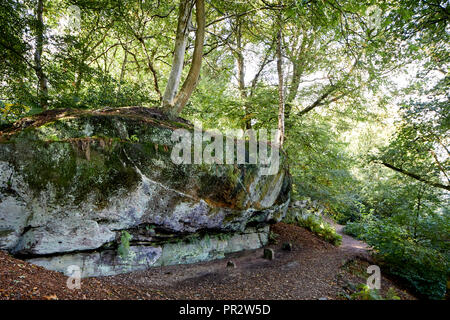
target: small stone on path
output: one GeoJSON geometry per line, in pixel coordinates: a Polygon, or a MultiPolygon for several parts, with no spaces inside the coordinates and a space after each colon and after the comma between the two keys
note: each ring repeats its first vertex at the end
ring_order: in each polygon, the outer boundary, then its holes
{"type": "Polygon", "coordinates": [[[264,250],[263,257],[264,259],[273,260],[274,258],[274,250],[272,249],[265,248],[264,250]]]}

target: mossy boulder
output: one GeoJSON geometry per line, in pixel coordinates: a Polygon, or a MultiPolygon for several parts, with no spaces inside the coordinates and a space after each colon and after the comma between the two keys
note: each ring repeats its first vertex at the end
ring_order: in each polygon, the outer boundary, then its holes
{"type": "Polygon", "coordinates": [[[284,216],[289,201],[290,179],[282,157],[280,168],[275,175],[262,175],[260,165],[248,164],[222,165],[218,164],[178,165],[171,160],[171,151],[174,144],[171,139],[173,130],[180,128],[193,131],[193,125],[182,119],[168,119],[156,109],[134,107],[93,111],[82,110],[54,110],[19,121],[0,132],[0,248],[25,256],[35,256],[99,250],[110,250],[117,245],[122,229],[134,234],[133,239],[144,239],[144,244],[165,242],[169,239],[200,232],[241,233],[249,227],[260,226],[279,220],[284,216]]]}

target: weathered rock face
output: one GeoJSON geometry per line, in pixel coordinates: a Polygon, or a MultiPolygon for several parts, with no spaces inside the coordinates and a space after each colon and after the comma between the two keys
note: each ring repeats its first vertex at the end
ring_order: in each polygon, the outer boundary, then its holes
{"type": "Polygon", "coordinates": [[[126,255],[120,255],[117,250],[113,249],[98,250],[94,252],[85,252],[47,257],[39,257],[30,259],[27,261],[49,269],[67,273],[70,265],[80,266],[82,277],[112,275],[139,270],[144,270],[151,267],[178,264],[182,264],[224,258],[225,254],[245,250],[257,249],[266,244],[268,240],[269,226],[261,228],[249,228],[242,233],[196,235],[182,239],[178,238],[171,241],[144,245],[131,245],[126,255]]]}
{"type": "Polygon", "coordinates": [[[64,271],[68,265],[84,266],[83,274],[88,276],[119,273],[164,264],[186,263],[221,257],[228,252],[257,248],[267,241],[267,223],[280,220],[284,215],[289,202],[290,179],[282,161],[279,171],[273,175],[263,175],[258,165],[174,164],[170,156],[174,143],[171,139],[173,129],[182,128],[192,131],[193,127],[180,119],[173,121],[166,119],[155,110],[143,108],[123,108],[97,111],[59,110],[24,119],[0,133],[0,247],[51,269],[64,271]],[[116,254],[124,230],[132,236],[129,245],[129,255],[123,257],[116,254]],[[186,237],[196,238],[195,243],[190,242],[186,237]]]}

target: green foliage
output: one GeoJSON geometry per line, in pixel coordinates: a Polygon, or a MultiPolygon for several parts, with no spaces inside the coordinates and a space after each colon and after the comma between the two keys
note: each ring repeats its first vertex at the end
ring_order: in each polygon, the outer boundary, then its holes
{"type": "Polygon", "coordinates": [[[31,108],[28,107],[23,105],[18,104],[4,103],[4,102],[0,100],[0,125],[10,123],[15,121],[19,119],[25,115],[29,112],[31,108]]]}
{"type": "MultiPolygon", "coordinates": [[[[202,237],[198,234],[192,234],[187,236],[183,238],[178,239],[181,241],[185,241],[187,243],[192,243],[194,244],[199,242],[201,238],[202,237]]],[[[209,236],[205,234],[204,239],[209,239],[209,236]]]]}
{"type": "Polygon", "coordinates": [[[335,229],[321,217],[317,215],[309,213],[309,214],[300,214],[294,210],[291,209],[283,221],[286,223],[293,224],[303,227],[309,230],[318,236],[326,241],[331,243],[336,246],[339,246],[342,242],[342,236],[336,233],[335,229]]]}
{"type": "Polygon", "coordinates": [[[366,285],[362,284],[358,286],[359,291],[356,292],[351,295],[351,298],[357,300],[383,300],[382,296],[379,293],[377,289],[371,289],[366,285]]]}
{"type": "Polygon", "coordinates": [[[353,222],[346,225],[344,232],[351,235],[364,240],[373,248],[374,254],[388,267],[389,272],[403,279],[422,296],[432,299],[442,299],[446,292],[446,287],[450,264],[448,250],[446,254],[441,253],[437,248],[432,246],[430,241],[412,239],[408,231],[405,227],[395,223],[393,218],[388,219],[384,219],[360,222],[353,222]]]}
{"type": "Polygon", "coordinates": [[[309,197],[320,202],[332,211],[344,208],[348,206],[348,197],[343,196],[343,194],[348,194],[354,179],[349,170],[353,161],[345,151],[346,144],[339,139],[339,135],[331,130],[331,125],[325,122],[323,118],[317,117],[318,118],[304,121],[298,125],[292,127],[287,137],[286,145],[288,149],[288,155],[292,163],[291,172],[293,176],[294,196],[309,197]]]}
{"type": "Polygon", "coordinates": [[[139,142],[139,138],[135,135],[131,135],[129,138],[130,141],[133,142],[139,142]]]}
{"type": "Polygon", "coordinates": [[[269,244],[276,244],[278,241],[279,234],[278,236],[278,234],[271,231],[270,230],[269,237],[269,244]]]}
{"type": "Polygon", "coordinates": [[[219,233],[216,235],[218,240],[223,241],[228,241],[232,238],[232,234],[230,233],[219,233]]]}
{"type": "Polygon", "coordinates": [[[348,220],[344,227],[343,232],[347,234],[360,240],[366,240],[365,238],[368,232],[369,232],[369,228],[373,225],[374,221],[374,211],[372,208],[369,213],[367,213],[364,205],[360,203],[358,207],[360,209],[356,213],[356,218],[352,219],[355,221],[348,220]]]}
{"type": "Polygon", "coordinates": [[[320,237],[326,241],[331,243],[336,246],[339,246],[342,242],[342,236],[336,233],[336,230],[329,224],[322,219],[314,215],[308,215],[303,218],[299,218],[297,222],[299,226],[306,228],[320,237]]]}
{"type": "Polygon", "coordinates": [[[120,243],[117,250],[119,255],[122,259],[126,259],[129,255],[130,251],[129,252],[130,246],[130,241],[132,238],[132,236],[126,231],[122,231],[121,237],[120,239],[120,243]]]}
{"type": "Polygon", "coordinates": [[[345,226],[343,230],[345,234],[349,235],[360,240],[364,240],[364,237],[367,232],[367,228],[368,228],[367,224],[360,222],[348,222],[345,226]]]}
{"type": "Polygon", "coordinates": [[[365,237],[366,241],[372,246],[377,256],[388,266],[391,273],[405,279],[418,293],[431,299],[439,299],[443,298],[446,292],[447,279],[449,275],[449,255],[445,256],[425,242],[421,243],[410,238],[407,232],[402,228],[384,220],[374,223],[370,228],[365,237]]]}
{"type": "Polygon", "coordinates": [[[387,292],[385,297],[383,297],[379,291],[380,290],[374,289],[370,289],[367,285],[363,284],[361,284],[356,288],[360,289],[357,292],[353,293],[350,297],[350,299],[357,300],[402,300],[397,295],[394,289],[393,288],[389,288],[388,292],[387,292]]]}
{"type": "Polygon", "coordinates": [[[450,218],[446,207],[447,197],[443,192],[426,184],[413,181],[408,177],[379,168],[369,167],[371,177],[361,184],[361,203],[358,211],[346,225],[343,232],[365,241],[374,248],[374,252],[391,273],[403,279],[417,292],[422,296],[434,299],[442,299],[446,292],[446,285],[449,274],[449,248],[448,237],[450,233],[450,218]],[[382,172],[382,179],[376,179],[378,172],[382,172]]]}

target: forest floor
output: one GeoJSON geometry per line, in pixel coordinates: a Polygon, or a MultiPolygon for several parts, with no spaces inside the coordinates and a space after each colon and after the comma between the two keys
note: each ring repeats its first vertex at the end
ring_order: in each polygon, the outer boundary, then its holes
{"type": "MultiPolygon", "coordinates": [[[[305,229],[297,226],[280,223],[272,226],[272,232],[277,235],[276,242],[267,246],[275,251],[275,260],[262,259],[263,249],[252,250],[231,254],[225,259],[186,265],[164,266],[136,272],[114,276],[82,279],[80,290],[69,290],[66,285],[67,277],[60,273],[46,270],[14,258],[0,250],[0,299],[172,299],[346,299],[354,292],[357,285],[366,282],[367,274],[366,269],[372,262],[365,243],[342,234],[342,226],[334,224],[336,229],[343,237],[342,246],[336,247],[324,241],[305,229]],[[282,250],[282,244],[288,242],[292,243],[292,251],[282,250]],[[235,267],[226,267],[229,260],[234,261],[235,267]]],[[[416,299],[405,290],[400,283],[385,275],[382,269],[381,292],[383,297],[391,286],[401,299],[416,299]]]]}

